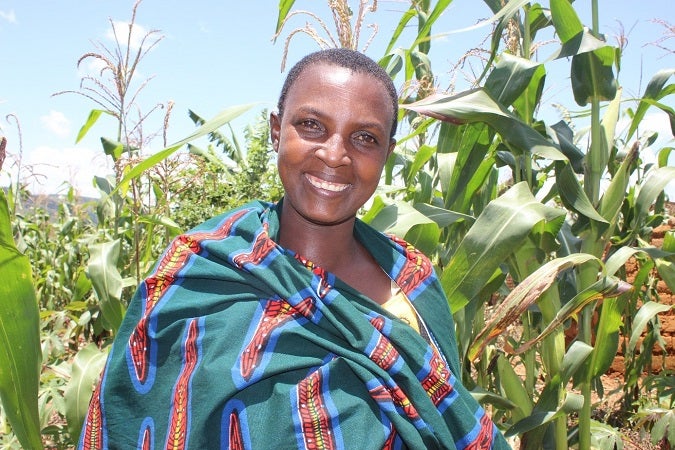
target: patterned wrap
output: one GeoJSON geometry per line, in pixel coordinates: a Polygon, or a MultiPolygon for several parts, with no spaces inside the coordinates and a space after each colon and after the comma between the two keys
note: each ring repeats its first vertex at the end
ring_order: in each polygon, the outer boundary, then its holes
{"type": "Polygon", "coordinates": [[[172,242],[152,273],[139,287],[128,310],[92,399],[79,444],[80,449],[120,448],[159,449],[467,449],[509,448],[489,417],[455,377],[459,367],[452,317],[429,259],[403,241],[383,235],[357,219],[354,234],[407,295],[427,327],[434,345],[430,345],[418,333],[329,273],[276,244],[280,205],[255,202],[210,220],[172,242]]]}

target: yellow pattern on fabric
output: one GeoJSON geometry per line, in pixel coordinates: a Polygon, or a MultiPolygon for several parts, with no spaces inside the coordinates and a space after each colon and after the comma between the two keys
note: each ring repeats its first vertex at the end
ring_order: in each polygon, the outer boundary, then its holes
{"type": "Polygon", "coordinates": [[[420,333],[420,327],[416,311],[403,291],[392,281],[392,297],[381,305],[384,309],[391,313],[409,325],[418,333],[420,333]]]}

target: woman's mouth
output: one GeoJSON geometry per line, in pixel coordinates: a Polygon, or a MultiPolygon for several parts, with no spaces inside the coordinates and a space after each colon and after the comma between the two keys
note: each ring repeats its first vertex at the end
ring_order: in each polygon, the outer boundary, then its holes
{"type": "Polygon", "coordinates": [[[308,174],[305,175],[310,184],[317,188],[333,192],[339,192],[343,191],[349,187],[349,184],[345,184],[329,182],[308,174]]]}

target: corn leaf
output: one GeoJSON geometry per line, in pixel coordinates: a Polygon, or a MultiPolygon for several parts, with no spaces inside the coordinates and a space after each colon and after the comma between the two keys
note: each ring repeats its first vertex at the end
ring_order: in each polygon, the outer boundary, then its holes
{"type": "Polygon", "coordinates": [[[3,409],[16,436],[23,447],[35,449],[42,448],[38,410],[38,392],[41,357],[38,305],[32,281],[31,267],[28,258],[19,252],[15,246],[11,228],[9,211],[4,191],[0,188],[0,272],[2,276],[0,287],[0,397],[3,409]]]}
{"type": "MultiPolygon", "coordinates": [[[[518,284],[494,311],[490,320],[478,334],[470,347],[468,356],[471,361],[479,355],[489,342],[502,333],[509,325],[515,321],[531,306],[536,303],[540,297],[556,280],[559,273],[574,266],[598,259],[591,255],[578,253],[550,261],[541,267],[518,284]]],[[[537,342],[539,338],[530,342],[537,342]]]]}
{"type": "Polygon", "coordinates": [[[90,112],[85,124],[81,127],[79,131],[76,139],[76,143],[79,143],[86,135],[91,128],[97,121],[103,113],[112,115],[111,111],[96,109],[90,110],[90,112]]]}
{"type": "Polygon", "coordinates": [[[102,352],[95,344],[91,343],[77,352],[73,361],[71,378],[68,383],[64,394],[66,401],[66,416],[71,437],[76,438],[80,435],[81,430],[95,384],[98,380],[106,360],[107,352],[102,352]]]}
{"type": "Polygon", "coordinates": [[[294,3],[295,0],[279,0],[279,12],[276,27],[276,32],[274,33],[279,33],[281,29],[282,25],[294,3]]]}
{"type": "Polygon", "coordinates": [[[551,19],[557,34],[563,43],[570,41],[574,37],[583,30],[583,25],[571,4],[569,0],[551,0],[550,3],[551,19]]]}
{"type": "Polygon", "coordinates": [[[451,310],[455,312],[467,304],[483,287],[498,267],[527,237],[534,226],[542,220],[549,221],[559,218],[565,212],[543,205],[532,196],[526,183],[522,182],[515,185],[503,195],[488,204],[461,242],[441,276],[441,282],[450,304],[451,310]]]}
{"type": "Polygon", "coordinates": [[[633,326],[632,331],[627,348],[629,352],[634,352],[639,338],[647,325],[656,315],[673,309],[672,305],[663,304],[651,301],[650,301],[643,304],[639,309],[633,320],[633,326]]]}
{"type": "Polygon", "coordinates": [[[521,354],[529,349],[535,344],[543,339],[564,323],[568,319],[574,317],[583,309],[594,301],[604,298],[614,297],[628,291],[632,286],[627,283],[614,278],[604,277],[578,294],[563,306],[558,312],[555,317],[537,337],[523,344],[512,352],[516,354],[521,354]]]}
{"type": "Polygon", "coordinates": [[[123,178],[113,190],[110,195],[112,195],[125,186],[133,179],[138,177],[144,172],[167,158],[178,150],[184,145],[198,138],[211,133],[252,108],[255,104],[245,104],[228,108],[200,126],[197,130],[187,137],[156,153],[137,164],[124,174],[123,178]]]}
{"type": "Polygon", "coordinates": [[[87,268],[87,274],[92,282],[93,287],[99,300],[102,318],[102,323],[104,328],[116,332],[120,325],[124,316],[125,308],[121,301],[121,295],[124,284],[121,276],[117,268],[117,264],[120,250],[120,240],[116,240],[89,246],[90,256],[87,268]]]}
{"type": "Polygon", "coordinates": [[[517,422],[530,415],[534,406],[531,396],[525,388],[520,378],[516,373],[510,361],[500,354],[497,360],[497,368],[499,375],[499,379],[503,393],[508,398],[516,405],[511,411],[513,421],[517,422]]]}
{"type": "Polygon", "coordinates": [[[675,69],[664,69],[657,72],[652,78],[646,87],[645,92],[639,105],[632,119],[627,138],[630,139],[636,131],[638,127],[645,115],[651,104],[645,100],[658,100],[670,91],[664,88],[667,82],[675,73],[675,69]]]}
{"type": "Polygon", "coordinates": [[[447,122],[458,124],[483,122],[487,124],[500,134],[503,140],[522,152],[530,152],[539,156],[553,160],[564,160],[568,159],[560,151],[557,146],[511,113],[493,99],[485,90],[479,88],[451,96],[436,94],[414,103],[401,106],[407,109],[447,122]]]}

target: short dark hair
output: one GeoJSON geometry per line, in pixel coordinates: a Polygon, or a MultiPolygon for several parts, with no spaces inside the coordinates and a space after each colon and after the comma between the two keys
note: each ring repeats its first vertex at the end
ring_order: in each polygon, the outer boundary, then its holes
{"type": "Polygon", "coordinates": [[[391,99],[393,110],[393,119],[390,134],[390,138],[395,135],[397,126],[398,106],[398,95],[392,80],[385,70],[372,59],[364,54],[360,52],[346,48],[330,48],[311,53],[305,56],[292,67],[288,73],[282,88],[278,101],[277,107],[279,116],[283,116],[285,103],[288,92],[297,80],[300,74],[307,68],[317,64],[324,63],[341,67],[348,69],[356,73],[361,73],[369,75],[373,77],[381,83],[389,95],[391,99]]]}

